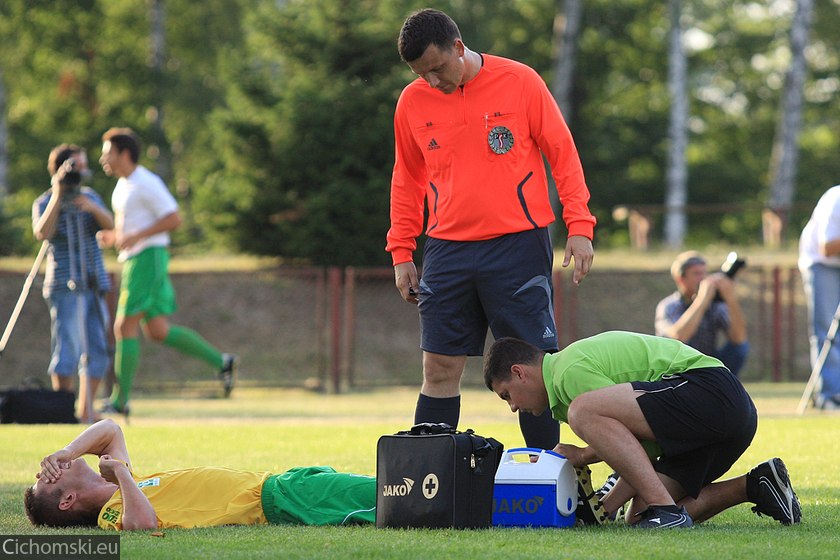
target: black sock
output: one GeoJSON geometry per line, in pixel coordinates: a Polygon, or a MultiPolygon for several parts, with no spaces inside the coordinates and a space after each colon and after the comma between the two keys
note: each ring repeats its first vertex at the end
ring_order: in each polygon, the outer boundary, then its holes
{"type": "Polygon", "coordinates": [[[551,417],[551,409],[547,409],[541,415],[535,416],[529,413],[519,412],[519,425],[527,447],[552,450],[559,442],[559,422],[551,417]]]}
{"type": "Polygon", "coordinates": [[[430,397],[421,393],[418,398],[415,413],[414,424],[425,423],[446,423],[457,429],[460,413],[460,396],[445,398],[438,398],[430,397]]]}

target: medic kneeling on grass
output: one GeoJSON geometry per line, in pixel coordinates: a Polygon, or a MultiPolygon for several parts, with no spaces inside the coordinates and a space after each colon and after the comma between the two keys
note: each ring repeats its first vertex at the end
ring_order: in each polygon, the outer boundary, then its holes
{"type": "Polygon", "coordinates": [[[549,407],[555,419],[566,423],[588,446],[583,448],[561,443],[554,449],[578,468],[604,460],[618,475],[617,483],[608,491],[580,504],[578,516],[593,519],[611,517],[632,498],[625,522],[639,528],[691,527],[734,505],[752,501],[756,514],[770,516],[785,525],[801,522],[800,506],[782,459],[775,458],[760,464],[744,475],[715,483],[749,447],[757,428],[757,414],[753,402],[738,379],[716,359],[703,354],[676,340],[615,330],[575,342],[553,355],[516,338],[497,339],[484,359],[485,384],[510,405],[512,412],[523,411],[538,415],[549,407]]]}
{"type": "Polygon", "coordinates": [[[33,524],[56,527],[73,526],[99,526],[106,529],[131,530],[266,524],[336,525],[375,522],[376,485],[374,477],[336,472],[329,467],[301,467],[279,474],[240,471],[215,467],[204,467],[167,471],[139,478],[133,474],[124,436],[119,426],[111,420],[103,420],[89,427],[65,447],[44,458],[35,484],[25,491],[25,511],[33,524]],[[94,471],[82,457],[85,453],[99,456],[99,472],[94,471]]]}

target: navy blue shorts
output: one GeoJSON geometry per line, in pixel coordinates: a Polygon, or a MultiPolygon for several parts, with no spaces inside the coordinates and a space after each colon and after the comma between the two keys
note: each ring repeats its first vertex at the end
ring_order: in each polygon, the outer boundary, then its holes
{"type": "Polygon", "coordinates": [[[637,401],[662,450],[662,454],[654,466],[657,471],[679,482],[688,495],[696,498],[703,487],[713,482],[726,473],[749,446],[757,429],[757,413],[753,402],[741,383],[727,368],[695,368],[679,375],[667,376],[655,382],[632,382],[633,389],[644,393],[637,401]]]}
{"type": "Polygon", "coordinates": [[[495,338],[508,336],[523,339],[549,352],[557,351],[557,338],[553,310],[553,292],[551,280],[553,261],[553,251],[547,228],[540,228],[483,241],[459,242],[427,238],[425,245],[419,296],[419,309],[421,324],[421,348],[427,352],[453,356],[482,356],[489,327],[495,338]]]}

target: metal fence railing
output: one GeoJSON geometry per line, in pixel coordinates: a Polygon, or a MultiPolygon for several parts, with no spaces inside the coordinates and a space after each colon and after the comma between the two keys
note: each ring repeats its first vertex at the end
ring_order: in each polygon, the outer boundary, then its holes
{"type": "MultiPolygon", "coordinates": [[[[401,299],[395,287],[391,268],[282,267],[243,272],[173,273],[179,308],[171,321],[193,327],[222,350],[239,353],[242,361],[241,380],[243,384],[320,387],[335,392],[352,387],[371,387],[387,385],[419,385],[421,378],[421,353],[419,349],[419,321],[416,308],[401,299]]],[[[799,272],[787,267],[750,267],[737,274],[738,291],[747,319],[752,350],[741,376],[745,381],[807,380],[810,369],[805,303],[799,272]]],[[[652,333],[656,303],[675,289],[667,271],[593,270],[579,287],[572,286],[569,271],[555,271],[555,313],[561,346],[602,331],[617,329],[652,333]]],[[[41,279],[37,280],[0,363],[0,385],[15,385],[28,376],[45,376],[49,360],[49,313],[39,294],[41,279]]],[[[141,389],[171,388],[197,382],[215,382],[215,374],[198,360],[190,360],[159,344],[142,343],[140,368],[134,384],[141,389]]],[[[19,293],[23,275],[0,271],[0,319],[7,320],[19,293]]],[[[481,358],[470,358],[463,381],[466,386],[481,386],[481,358]]]]}

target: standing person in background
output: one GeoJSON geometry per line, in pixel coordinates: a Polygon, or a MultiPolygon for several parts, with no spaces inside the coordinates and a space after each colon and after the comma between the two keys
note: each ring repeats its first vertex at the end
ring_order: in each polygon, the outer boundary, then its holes
{"type": "MultiPolygon", "coordinates": [[[[800,237],[798,265],[802,276],[808,309],[812,365],[814,364],[824,343],[840,300],[840,185],[828,189],[819,200],[800,237]]],[[[834,341],[820,372],[821,388],[815,399],[816,408],[831,410],[840,409],[840,346],[834,341]]]]}
{"type": "MultiPolygon", "coordinates": [[[[514,61],[473,51],[465,46],[455,21],[441,11],[424,9],[408,17],[399,33],[398,48],[401,57],[418,77],[404,89],[397,104],[394,120],[396,150],[390,201],[391,228],[388,233],[386,250],[391,253],[397,288],[405,301],[419,306],[423,360],[423,382],[415,412],[415,422],[444,422],[457,427],[460,415],[460,382],[468,355],[482,355],[489,325],[494,337],[515,336],[529,341],[548,352],[558,350],[552,299],[553,249],[547,226],[554,221],[543,157],[549,162],[563,208],[563,217],[569,232],[563,267],[574,261],[573,283],[578,284],[588,274],[593,258],[592,238],[595,221],[588,208],[589,193],[575,144],[558,107],[542,79],[533,69],[514,61]],[[421,281],[413,261],[416,239],[423,231],[424,201],[429,210],[421,281]]],[[[519,420],[526,444],[551,450],[559,441],[559,428],[547,409],[541,416],[520,415],[519,420]]]]}
{"type": "Polygon", "coordinates": [[[722,272],[708,274],[706,260],[697,251],[689,251],[679,254],[671,266],[671,274],[678,290],[659,302],[655,314],[655,335],[679,340],[705,354],[719,358],[729,370],[737,376],[745,363],[749,350],[746,321],[736,293],[734,280],[722,272]],[[722,346],[717,345],[719,332],[726,339],[722,346]]]}
{"type": "Polygon", "coordinates": [[[139,360],[139,335],[141,326],[146,337],[171,347],[185,354],[202,360],[218,369],[225,395],[229,396],[233,387],[237,358],[232,354],[223,354],[194,330],[169,323],[168,318],[176,309],[175,294],[168,273],[170,232],[179,227],[181,220],[177,203],[159,176],[139,164],[140,140],[130,128],[112,128],[103,135],[103,147],[100,162],[106,174],[120,178],[112,194],[112,207],[115,213],[116,227],[109,235],[103,235],[103,244],[114,244],[119,251],[118,260],[124,264],[115,325],[116,348],[115,369],[118,385],[106,409],[127,415],[130,393],[139,360]]]}
{"type": "Polygon", "coordinates": [[[61,144],[51,151],[48,160],[48,170],[51,176],[51,188],[36,199],[32,207],[33,231],[37,239],[48,243],[46,276],[43,287],[43,295],[50,310],[52,354],[49,369],[53,389],[72,392],[74,388],[74,377],[79,373],[79,420],[85,424],[97,421],[93,406],[97,390],[111,360],[107,339],[106,327],[111,323],[103,296],[112,288],[96,238],[97,231],[114,228],[113,217],[97,193],[81,183],[90,173],[86,151],[77,145],[61,144]]]}

